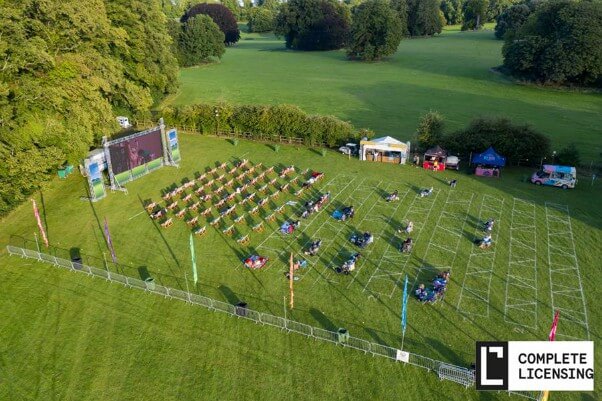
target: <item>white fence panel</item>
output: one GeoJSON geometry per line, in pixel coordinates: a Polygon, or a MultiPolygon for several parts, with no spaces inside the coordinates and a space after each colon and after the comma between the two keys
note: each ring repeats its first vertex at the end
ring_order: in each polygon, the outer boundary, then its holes
{"type": "Polygon", "coordinates": [[[191,303],[192,302],[199,305],[204,306],[208,308],[213,308],[213,300],[209,298],[195,294],[190,294],[191,299],[191,303]]]}
{"type": "Polygon", "coordinates": [[[308,336],[312,336],[313,331],[311,326],[301,323],[295,321],[287,320],[286,323],[286,328],[290,331],[291,331],[308,336]]]}
{"type": "Polygon", "coordinates": [[[330,331],[314,327],[313,330],[313,334],[316,338],[335,343],[339,342],[338,341],[338,334],[335,332],[330,331]]]}
{"type": "Polygon", "coordinates": [[[349,337],[346,342],[345,345],[356,349],[362,351],[367,352],[371,352],[371,343],[365,340],[353,337],[349,337]]]}
{"type": "Polygon", "coordinates": [[[286,325],[286,322],[284,318],[275,316],[268,314],[264,313],[260,313],[260,320],[262,323],[276,327],[282,328],[284,329],[286,325]]]}

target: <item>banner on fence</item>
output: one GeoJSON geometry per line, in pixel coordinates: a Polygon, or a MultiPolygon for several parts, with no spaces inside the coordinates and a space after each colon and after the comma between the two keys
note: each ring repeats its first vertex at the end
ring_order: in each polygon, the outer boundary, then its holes
{"type": "Polygon", "coordinates": [[[113,263],[117,263],[117,260],[114,248],[112,242],[109,229],[108,224],[106,217],[104,219],[104,232],[109,250],[110,251],[113,263]]]}

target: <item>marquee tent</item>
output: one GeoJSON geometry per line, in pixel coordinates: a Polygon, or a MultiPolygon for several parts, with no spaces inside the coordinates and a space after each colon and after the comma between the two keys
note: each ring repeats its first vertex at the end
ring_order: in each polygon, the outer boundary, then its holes
{"type": "Polygon", "coordinates": [[[360,147],[359,156],[360,160],[376,161],[380,162],[400,164],[405,164],[410,150],[410,142],[405,143],[389,136],[385,136],[377,139],[360,141],[360,147]]]}

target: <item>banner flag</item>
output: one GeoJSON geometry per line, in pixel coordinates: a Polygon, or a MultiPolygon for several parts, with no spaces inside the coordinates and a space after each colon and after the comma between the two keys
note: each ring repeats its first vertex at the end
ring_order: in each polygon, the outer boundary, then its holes
{"type": "Polygon", "coordinates": [[[104,219],[104,232],[109,250],[110,251],[113,263],[117,263],[117,260],[115,252],[113,246],[112,241],[109,230],[108,223],[106,217],[104,219]]]}
{"type": "Polygon", "coordinates": [[[294,277],[294,272],[293,255],[291,251],[290,255],[289,272],[289,277],[290,297],[290,308],[293,309],[294,305],[294,289],[293,285],[294,277]]]}
{"type": "Polygon", "coordinates": [[[37,206],[36,201],[32,199],[34,215],[36,219],[38,227],[45,245],[48,249],[49,245],[49,244],[46,233],[42,224],[37,206]]]}
{"type": "Polygon", "coordinates": [[[556,336],[556,334],[559,318],[559,311],[556,311],[555,314],[551,328],[549,335],[549,341],[554,341],[556,336]]]}
{"type": "Polygon", "coordinates": [[[192,264],[193,278],[195,285],[197,284],[198,278],[196,262],[194,247],[193,236],[191,232],[190,237],[190,246],[191,260],[192,264]]]}
{"type": "MultiPolygon", "coordinates": [[[[548,336],[549,341],[555,341],[556,334],[559,318],[559,312],[558,309],[555,313],[552,325],[550,330],[549,337],[548,336]]],[[[547,390],[543,392],[541,397],[541,401],[547,401],[549,400],[550,392],[547,390]]]]}
{"type": "Polygon", "coordinates": [[[407,311],[408,289],[408,277],[406,274],[405,278],[403,295],[402,302],[402,306],[401,325],[403,334],[405,334],[405,332],[407,324],[407,311]]]}

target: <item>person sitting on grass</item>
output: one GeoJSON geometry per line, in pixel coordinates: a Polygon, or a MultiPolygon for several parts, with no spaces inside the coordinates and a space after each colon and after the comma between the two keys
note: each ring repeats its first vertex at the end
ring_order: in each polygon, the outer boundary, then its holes
{"type": "Polygon", "coordinates": [[[305,255],[315,256],[317,253],[321,245],[322,241],[318,239],[318,240],[313,241],[310,245],[307,251],[304,252],[305,255]]]}
{"type": "Polygon", "coordinates": [[[412,238],[408,237],[404,242],[403,240],[401,248],[402,253],[410,253],[412,250],[413,246],[413,242],[412,238]]]}
{"type": "Polygon", "coordinates": [[[344,221],[353,218],[355,213],[354,209],[355,208],[351,205],[342,209],[342,213],[341,220],[344,221]]]}
{"type": "Polygon", "coordinates": [[[420,193],[420,198],[429,196],[433,193],[434,187],[430,187],[429,189],[422,189],[420,193]]]}
{"type": "Polygon", "coordinates": [[[489,218],[484,224],[484,227],[485,231],[491,232],[493,228],[495,221],[493,218],[489,218]]]}
{"type": "Polygon", "coordinates": [[[414,226],[412,221],[409,221],[405,228],[406,229],[399,229],[398,231],[400,234],[406,232],[404,233],[408,234],[412,233],[414,226]]]}
{"type": "Polygon", "coordinates": [[[487,234],[483,239],[479,241],[479,247],[483,249],[490,248],[488,247],[492,246],[492,239],[491,234],[487,234]]]}
{"type": "Polygon", "coordinates": [[[386,198],[385,198],[387,202],[390,202],[399,200],[399,197],[398,190],[395,190],[394,192],[386,196],[386,198]]]}

